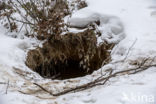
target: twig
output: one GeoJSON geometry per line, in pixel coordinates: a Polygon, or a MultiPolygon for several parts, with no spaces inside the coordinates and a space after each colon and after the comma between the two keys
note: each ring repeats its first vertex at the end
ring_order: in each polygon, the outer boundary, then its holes
{"type": "Polygon", "coordinates": [[[6,84],[8,83],[2,82],[0,82],[0,84],[6,84]]]}
{"type": "Polygon", "coordinates": [[[137,37],[131,46],[130,46],[126,55],[123,61],[124,62],[127,58],[132,48],[133,48],[137,41],[137,37]]]}
{"type": "Polygon", "coordinates": [[[8,92],[9,84],[9,79],[7,83],[6,93],[5,94],[9,93],[8,92]]]}
{"type": "Polygon", "coordinates": [[[131,46],[130,46],[126,55],[124,58],[124,59],[118,61],[112,62],[109,63],[112,64],[113,64],[121,62],[125,62],[125,61],[127,58],[132,48],[133,48],[137,41],[137,37],[131,46]]]}
{"type": "MultiPolygon", "coordinates": [[[[86,84],[84,84],[75,88],[70,88],[68,89],[54,94],[46,89],[40,85],[36,83],[33,83],[44,91],[48,93],[53,96],[59,96],[72,92],[76,92],[88,89],[94,87],[98,85],[103,85],[109,80],[114,77],[129,74],[127,75],[135,74],[139,72],[145,71],[146,70],[151,67],[156,67],[156,64],[153,65],[143,66],[139,66],[135,68],[131,69],[124,70],[122,71],[116,72],[112,74],[112,72],[110,72],[110,74],[108,76],[104,77],[105,76],[101,77],[101,76],[93,81],[86,84]]],[[[146,62],[145,60],[144,62],[146,62]]]]}
{"type": "Polygon", "coordinates": [[[50,95],[54,96],[56,95],[54,95],[49,91],[40,85],[36,83],[32,83],[42,89],[44,91],[50,94],[50,95]]]}
{"type": "Polygon", "coordinates": [[[15,19],[10,17],[13,21],[20,22],[21,23],[30,25],[34,26],[36,25],[30,22],[27,22],[20,20],[15,19]]]}

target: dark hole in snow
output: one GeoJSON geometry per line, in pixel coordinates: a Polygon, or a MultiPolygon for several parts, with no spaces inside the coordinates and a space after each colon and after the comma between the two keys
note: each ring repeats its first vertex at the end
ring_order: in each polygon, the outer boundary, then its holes
{"type": "MultiPolygon", "coordinates": [[[[80,66],[79,61],[72,60],[68,59],[68,60],[65,61],[67,62],[62,62],[60,61],[55,64],[54,63],[56,62],[52,61],[51,64],[45,66],[44,71],[42,68],[43,65],[41,65],[36,69],[36,73],[37,72],[42,76],[45,78],[58,79],[66,79],[78,77],[85,76],[87,74],[85,70],[84,68],[83,70],[83,66],[80,66]]],[[[89,73],[91,73],[90,71],[89,73]]]]}
{"type": "MultiPolygon", "coordinates": [[[[26,65],[34,71],[38,73],[43,77],[45,78],[56,79],[65,79],[79,77],[86,76],[84,75],[90,74],[94,71],[99,69],[101,66],[104,60],[108,59],[110,56],[110,49],[112,49],[114,45],[115,44],[108,44],[104,43],[98,46],[97,45],[97,40],[96,35],[93,30],[89,30],[89,29],[85,31],[80,33],[69,33],[63,36],[59,37],[51,37],[48,41],[44,43],[42,48],[38,47],[37,49],[31,50],[28,53],[27,59],[26,61],[26,65]]],[[[106,61],[107,62],[111,61],[110,60],[110,59],[106,61]]]]}

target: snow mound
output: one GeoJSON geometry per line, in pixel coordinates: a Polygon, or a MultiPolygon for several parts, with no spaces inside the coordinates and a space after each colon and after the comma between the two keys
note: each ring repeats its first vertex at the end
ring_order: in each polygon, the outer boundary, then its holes
{"type": "Polygon", "coordinates": [[[89,9],[85,9],[87,8],[83,9],[82,9],[74,13],[70,19],[68,21],[70,26],[76,28],[84,28],[91,24],[91,23],[99,21],[100,23],[98,27],[97,25],[97,29],[101,32],[102,35],[99,37],[98,38],[98,44],[100,44],[102,42],[106,41],[108,43],[117,43],[121,41],[121,40],[125,38],[124,28],[122,24],[122,23],[118,17],[114,16],[105,15],[95,12],[94,12],[89,9]]]}

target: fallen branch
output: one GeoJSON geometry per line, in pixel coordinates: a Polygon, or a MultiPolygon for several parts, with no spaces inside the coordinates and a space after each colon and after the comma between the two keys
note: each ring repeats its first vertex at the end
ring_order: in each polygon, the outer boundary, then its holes
{"type": "Polygon", "coordinates": [[[33,84],[37,86],[40,88],[44,91],[48,93],[53,96],[59,96],[72,92],[76,92],[88,89],[94,87],[98,85],[103,85],[109,80],[114,77],[120,76],[128,74],[129,75],[138,73],[146,70],[151,67],[156,67],[156,64],[152,65],[149,65],[145,66],[145,64],[147,60],[144,60],[138,67],[134,68],[121,71],[120,71],[113,73],[112,74],[112,70],[110,70],[108,76],[104,77],[106,76],[101,76],[93,81],[86,84],[84,84],[75,88],[70,88],[60,92],[56,93],[55,94],[50,91],[49,91],[40,85],[36,83],[33,84]]]}
{"type": "Polygon", "coordinates": [[[5,82],[0,82],[0,84],[8,84],[5,82]]]}

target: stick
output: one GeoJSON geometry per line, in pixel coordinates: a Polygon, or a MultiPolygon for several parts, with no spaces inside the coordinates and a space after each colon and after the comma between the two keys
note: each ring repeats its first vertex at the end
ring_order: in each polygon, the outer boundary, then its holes
{"type": "Polygon", "coordinates": [[[9,93],[8,92],[9,84],[9,79],[7,83],[6,93],[5,94],[9,93]]]}
{"type": "Polygon", "coordinates": [[[137,38],[136,38],[132,45],[130,46],[132,47],[129,47],[128,51],[123,61],[124,61],[124,63],[127,58],[132,48],[133,48],[137,41],[137,38]]]}
{"type": "Polygon", "coordinates": [[[6,84],[8,83],[2,82],[0,82],[0,84],[6,84]]]}

